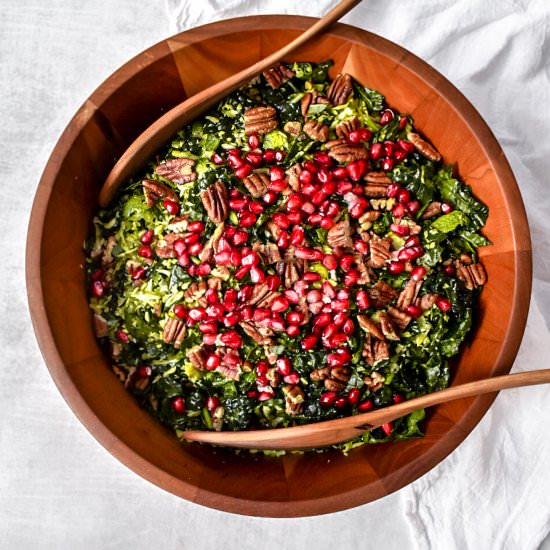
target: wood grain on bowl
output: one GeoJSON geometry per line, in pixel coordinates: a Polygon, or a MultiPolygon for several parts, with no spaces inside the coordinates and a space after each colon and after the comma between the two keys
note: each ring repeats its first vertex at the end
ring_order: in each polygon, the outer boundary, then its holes
{"type": "MultiPolygon", "coordinates": [[[[166,40],[136,57],[109,78],[83,105],[62,135],[51,156],[38,187],[30,222],[27,247],[27,283],[30,307],[36,334],[49,369],[64,398],[93,435],[116,457],[145,478],[186,499],[223,510],[259,516],[300,516],[332,512],[368,502],[401,488],[429,470],[457,446],[475,426],[493,400],[494,394],[441,405],[428,413],[425,438],[399,443],[361,447],[346,457],[337,452],[268,458],[250,454],[234,455],[232,451],[189,445],[181,446],[174,435],[141,410],[112,373],[93,335],[84,281],[82,244],[88,233],[102,182],[127,145],[160,114],[199,90],[252,63],[285,44],[313,23],[311,18],[284,16],[261,16],[224,21],[191,30],[166,40]]],[[[484,233],[495,243],[481,251],[489,279],[481,298],[478,319],[471,346],[465,348],[454,368],[453,385],[506,372],[512,364],[524,330],[531,288],[531,248],[525,212],[516,182],[499,145],[483,120],[461,93],[431,67],[403,49],[375,35],[344,25],[336,25],[332,31],[300,49],[293,59],[320,61],[331,57],[335,62],[331,76],[344,69],[361,82],[384,93],[389,104],[414,116],[416,126],[432,140],[448,162],[456,162],[461,176],[491,209],[484,233]]]]}

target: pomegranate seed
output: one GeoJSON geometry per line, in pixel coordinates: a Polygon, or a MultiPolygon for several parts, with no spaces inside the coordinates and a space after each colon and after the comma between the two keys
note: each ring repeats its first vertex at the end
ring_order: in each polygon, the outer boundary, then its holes
{"type": "Polygon", "coordinates": [[[386,157],[383,161],[381,167],[383,171],[389,171],[393,169],[395,164],[395,160],[392,158],[386,157]]]}
{"type": "Polygon", "coordinates": [[[140,366],[138,370],[138,374],[140,378],[147,378],[151,375],[152,371],[151,367],[146,365],[142,365],[144,366],[140,366]]]}
{"type": "Polygon", "coordinates": [[[282,190],[286,188],[287,184],[285,180],[281,179],[277,180],[272,180],[269,185],[269,190],[270,190],[276,193],[280,193],[282,190]]]}
{"type": "Polygon", "coordinates": [[[388,264],[388,269],[390,273],[394,274],[398,274],[402,273],[405,269],[405,263],[401,261],[393,261],[388,264]]]}
{"type": "Polygon", "coordinates": [[[277,201],[277,194],[273,191],[269,191],[263,195],[262,199],[266,204],[270,205],[277,201]]]}
{"type": "MultiPolygon", "coordinates": [[[[413,152],[414,150],[414,145],[410,142],[405,140],[399,139],[397,142],[399,147],[406,153],[408,154],[413,152]]],[[[407,119],[404,116],[405,120],[407,119]]]]}
{"type": "Polygon", "coordinates": [[[241,226],[244,227],[249,227],[253,226],[256,222],[257,218],[255,214],[252,212],[241,212],[239,215],[239,221],[241,226]]]}
{"type": "Polygon", "coordinates": [[[322,261],[322,265],[331,271],[337,268],[338,264],[338,262],[336,258],[333,254],[328,254],[323,257],[322,261]]]}
{"type": "Polygon", "coordinates": [[[324,327],[328,326],[331,322],[331,317],[329,313],[324,313],[315,318],[314,325],[320,327],[324,327]]]}
{"type": "Polygon", "coordinates": [[[237,211],[241,211],[245,209],[247,207],[248,203],[248,199],[244,198],[237,198],[235,199],[231,199],[228,204],[231,209],[237,211]]]}
{"type": "Polygon", "coordinates": [[[320,214],[314,213],[309,216],[307,220],[308,224],[313,225],[319,225],[323,218],[320,214]]]}
{"type": "Polygon", "coordinates": [[[278,239],[277,240],[277,246],[280,248],[287,248],[289,244],[289,236],[287,232],[285,231],[281,231],[281,232],[278,239]]]}
{"type": "Polygon", "coordinates": [[[323,406],[332,406],[336,400],[337,396],[336,392],[332,391],[331,391],[323,393],[320,397],[320,404],[323,406]]]}
{"type": "Polygon", "coordinates": [[[221,402],[219,398],[214,396],[209,396],[206,402],[206,407],[208,411],[213,412],[221,405],[221,402]]]}
{"type": "Polygon", "coordinates": [[[309,283],[318,281],[321,279],[321,275],[319,273],[310,271],[305,273],[302,278],[305,281],[309,283]]]}
{"type": "Polygon", "coordinates": [[[243,266],[256,266],[260,263],[260,259],[257,253],[253,251],[249,251],[251,252],[242,255],[241,262],[243,266]]]}
{"type": "Polygon", "coordinates": [[[308,247],[297,247],[295,251],[295,256],[300,259],[304,259],[308,260],[319,261],[323,259],[324,255],[320,250],[307,248],[308,247]]]}
{"type": "Polygon", "coordinates": [[[260,360],[256,365],[256,372],[258,376],[264,376],[268,373],[270,366],[268,362],[264,360],[260,360]]]}
{"type": "Polygon", "coordinates": [[[371,399],[367,399],[363,401],[358,405],[358,411],[363,412],[365,412],[372,409],[373,407],[373,402],[371,399]]]}
{"type": "Polygon", "coordinates": [[[275,160],[278,162],[283,162],[285,158],[286,154],[283,150],[277,150],[275,153],[275,160]]]}
{"type": "Polygon", "coordinates": [[[178,264],[183,267],[188,267],[190,263],[190,259],[189,254],[187,252],[180,254],[178,257],[178,264]]]}
{"type": "Polygon", "coordinates": [[[374,160],[378,160],[382,157],[383,153],[383,145],[380,143],[373,143],[370,148],[370,157],[374,160]]]}
{"type": "Polygon", "coordinates": [[[300,300],[300,297],[296,291],[291,289],[287,289],[289,290],[285,290],[284,294],[288,301],[293,304],[298,304],[300,300]]]}
{"type": "Polygon", "coordinates": [[[224,251],[222,252],[218,252],[218,253],[214,255],[214,261],[216,265],[225,266],[229,265],[231,261],[231,255],[229,251],[224,251]]]}
{"type": "Polygon", "coordinates": [[[196,275],[196,265],[190,265],[187,270],[188,274],[193,277],[196,275]]]}
{"type": "Polygon", "coordinates": [[[348,134],[347,139],[350,143],[358,143],[362,141],[361,139],[361,135],[359,130],[353,130],[348,134]]]}
{"type": "Polygon", "coordinates": [[[195,233],[199,233],[203,231],[205,227],[204,223],[200,221],[196,221],[189,223],[187,229],[190,231],[195,233]]]}
{"type": "Polygon", "coordinates": [[[276,314],[270,319],[269,323],[269,327],[274,331],[277,332],[281,332],[285,330],[285,325],[284,320],[280,316],[276,318],[275,315],[278,315],[276,314]]]}
{"type": "Polygon", "coordinates": [[[353,334],[354,330],[355,330],[355,326],[352,320],[353,319],[347,319],[342,326],[342,330],[344,334],[349,335],[353,334]]]}
{"type": "Polygon", "coordinates": [[[276,362],[276,369],[281,375],[285,376],[289,374],[292,370],[292,366],[289,358],[279,358],[276,362]]]}
{"type": "Polygon", "coordinates": [[[271,306],[271,310],[276,313],[280,313],[288,309],[289,305],[289,304],[288,300],[284,297],[278,297],[272,302],[271,306]]]}
{"type": "Polygon", "coordinates": [[[179,414],[181,414],[185,412],[185,403],[184,399],[180,396],[178,396],[173,398],[171,402],[171,406],[174,411],[179,414]]]}
{"type": "Polygon", "coordinates": [[[310,202],[304,202],[301,207],[301,211],[304,212],[309,215],[313,214],[315,211],[315,206],[310,202]]]}
{"type": "Polygon", "coordinates": [[[181,304],[178,304],[174,305],[173,310],[174,314],[179,318],[186,319],[187,317],[187,311],[185,307],[181,304]]]}
{"type": "Polygon", "coordinates": [[[206,319],[207,315],[205,309],[201,307],[195,307],[197,308],[193,308],[189,309],[188,314],[188,318],[193,321],[196,322],[200,322],[206,319]]]}
{"type": "Polygon", "coordinates": [[[253,317],[252,307],[247,305],[240,310],[242,320],[249,320],[253,317]]]}
{"type": "Polygon", "coordinates": [[[210,322],[204,322],[198,325],[198,328],[201,333],[206,334],[217,334],[218,330],[217,327],[217,323],[213,321],[208,321],[210,322]]]}
{"type": "Polygon", "coordinates": [[[414,246],[418,246],[421,244],[421,240],[419,236],[417,235],[413,235],[408,238],[404,244],[405,248],[409,248],[414,246]]]}
{"type": "Polygon", "coordinates": [[[103,279],[104,273],[103,269],[99,268],[95,270],[94,270],[91,275],[91,280],[95,282],[95,281],[99,281],[103,279]]]}
{"type": "Polygon", "coordinates": [[[303,243],[305,236],[305,232],[303,228],[299,227],[295,227],[292,231],[290,237],[290,244],[297,246],[301,245],[303,243]]]}
{"type": "Polygon", "coordinates": [[[246,164],[246,162],[239,156],[232,154],[228,154],[227,157],[227,161],[230,166],[235,170],[246,164]]]}
{"type": "Polygon", "coordinates": [[[243,266],[241,267],[235,271],[234,276],[239,280],[241,279],[248,274],[250,270],[250,266],[243,266]]]}
{"type": "Polygon", "coordinates": [[[265,320],[271,317],[271,311],[267,308],[257,308],[254,312],[253,317],[254,321],[258,323],[260,323],[265,320]]]}
{"type": "Polygon", "coordinates": [[[241,265],[241,261],[242,259],[240,250],[236,249],[235,249],[231,251],[230,256],[230,263],[235,267],[237,267],[241,265]]]}
{"type": "Polygon", "coordinates": [[[339,179],[343,179],[347,178],[347,172],[345,168],[346,167],[336,167],[332,172],[332,173],[334,177],[339,179]]]}
{"type": "Polygon", "coordinates": [[[264,273],[261,269],[256,266],[252,266],[251,270],[250,268],[250,273],[251,281],[256,284],[264,282],[265,278],[265,274],[264,273]]]}
{"type": "Polygon", "coordinates": [[[219,303],[215,303],[215,304],[210,305],[206,310],[207,315],[210,319],[211,320],[216,320],[218,319],[224,314],[225,306],[219,303]]]}
{"type": "Polygon", "coordinates": [[[259,395],[259,393],[255,390],[248,390],[246,394],[247,394],[248,397],[254,399],[258,399],[259,395]]]}
{"type": "Polygon", "coordinates": [[[303,185],[313,184],[314,178],[313,173],[308,170],[302,170],[302,171],[299,175],[299,182],[303,185]]]}
{"type": "Polygon", "coordinates": [[[312,183],[310,184],[303,184],[301,188],[301,193],[306,196],[310,197],[317,191],[317,187],[312,183]]]}
{"type": "Polygon", "coordinates": [[[454,266],[452,265],[446,265],[448,266],[444,266],[443,270],[445,274],[449,275],[447,276],[452,276],[455,274],[456,270],[454,266]]]}
{"type": "Polygon", "coordinates": [[[395,218],[402,218],[405,214],[406,213],[404,205],[400,204],[396,204],[392,209],[392,213],[395,218]]]}
{"type": "Polygon", "coordinates": [[[354,262],[355,262],[355,258],[352,254],[348,254],[343,256],[339,259],[340,267],[343,271],[348,272],[351,268],[354,262]]]}
{"type": "Polygon", "coordinates": [[[409,202],[410,198],[410,192],[406,189],[400,189],[397,194],[397,199],[399,203],[404,204],[409,202]]]}
{"type": "Polygon", "coordinates": [[[181,251],[181,252],[185,251],[186,246],[190,244],[192,244],[199,241],[200,237],[197,233],[193,233],[188,235],[182,239],[177,239],[179,240],[175,241],[174,246],[176,253],[179,253],[177,249],[176,248],[176,244],[180,245],[181,247],[181,244],[185,245],[181,251]]]}
{"type": "Polygon", "coordinates": [[[419,318],[422,313],[422,309],[418,306],[412,305],[410,305],[405,308],[406,312],[414,318],[419,318]]]}
{"type": "Polygon", "coordinates": [[[259,133],[254,132],[248,136],[247,142],[250,149],[257,149],[260,145],[260,138],[258,134],[259,133]]]}
{"type": "Polygon", "coordinates": [[[367,167],[367,163],[364,159],[360,159],[347,165],[346,170],[350,178],[354,181],[359,181],[363,175],[366,171],[367,167]]]}
{"type": "Polygon", "coordinates": [[[394,404],[398,404],[406,400],[405,399],[401,394],[395,393],[392,398],[392,400],[394,404]]]}
{"type": "Polygon", "coordinates": [[[264,162],[269,163],[271,163],[275,161],[275,151],[268,149],[263,152],[263,158],[264,162]]]}
{"type": "Polygon", "coordinates": [[[300,211],[293,211],[287,213],[287,217],[292,224],[299,224],[302,222],[303,218],[303,213],[300,211]]]}
{"type": "Polygon", "coordinates": [[[417,199],[410,201],[407,204],[407,208],[411,214],[415,214],[420,210],[421,206],[420,202],[417,199]]]}
{"type": "Polygon", "coordinates": [[[396,144],[390,140],[386,140],[385,142],[384,140],[383,146],[384,152],[387,157],[391,157],[394,155],[396,144]]]}
{"type": "Polygon", "coordinates": [[[395,223],[390,224],[390,230],[395,234],[402,237],[405,236],[409,235],[410,231],[410,227],[407,225],[403,225],[395,223]]]}
{"type": "Polygon", "coordinates": [[[152,257],[153,253],[152,248],[148,245],[143,245],[138,248],[137,253],[140,257],[143,257],[149,259],[152,257]]]}
{"type": "Polygon", "coordinates": [[[334,405],[335,407],[340,409],[346,407],[348,404],[348,400],[346,396],[340,396],[335,400],[334,405]]]}
{"type": "Polygon", "coordinates": [[[443,202],[441,205],[441,209],[442,213],[447,214],[453,211],[454,209],[454,207],[450,204],[446,202],[443,202]]]}
{"type": "Polygon", "coordinates": [[[267,283],[268,287],[270,290],[274,290],[278,289],[281,284],[281,280],[279,276],[275,275],[270,275],[266,277],[265,282],[267,283]]]}
{"type": "Polygon", "coordinates": [[[381,426],[381,428],[387,436],[389,436],[393,430],[393,423],[391,422],[387,422],[381,426]]]}
{"type": "Polygon", "coordinates": [[[292,311],[287,314],[286,319],[290,324],[299,325],[304,319],[304,315],[301,313],[296,311],[292,311]]]}
{"type": "Polygon", "coordinates": [[[211,157],[211,161],[216,165],[221,165],[224,163],[224,159],[217,153],[214,153],[211,157]]]}
{"type": "Polygon", "coordinates": [[[327,230],[331,228],[335,225],[335,221],[332,218],[328,217],[323,217],[320,222],[320,226],[324,229],[328,229],[327,230]]]}
{"type": "Polygon", "coordinates": [[[333,286],[332,285],[329,281],[324,281],[322,284],[322,288],[323,294],[327,297],[332,300],[336,295],[336,293],[333,286]]]}
{"type": "Polygon", "coordinates": [[[163,205],[167,212],[171,215],[177,215],[179,211],[179,206],[177,202],[173,201],[166,199],[168,200],[164,200],[163,205]]]}
{"type": "Polygon", "coordinates": [[[152,229],[149,229],[141,235],[140,240],[141,243],[145,245],[151,244],[153,240],[154,234],[152,229]]]}
{"type": "Polygon", "coordinates": [[[401,116],[399,122],[399,130],[403,130],[406,126],[408,122],[408,120],[406,116],[401,116]]]}
{"type": "Polygon", "coordinates": [[[279,166],[271,166],[269,170],[270,177],[271,181],[280,180],[284,180],[285,176],[285,172],[283,168],[279,166]]]}
{"type": "Polygon", "coordinates": [[[406,158],[407,154],[406,152],[401,149],[397,149],[393,154],[393,158],[398,162],[400,162],[404,160],[406,158]]]}
{"type": "Polygon", "coordinates": [[[229,313],[224,317],[223,322],[224,326],[229,328],[235,325],[242,320],[242,314],[237,311],[233,311],[229,313]]]}
{"type": "Polygon", "coordinates": [[[367,254],[369,251],[369,244],[362,240],[362,239],[358,239],[354,241],[354,247],[359,253],[363,254],[367,254]]]}
{"type": "Polygon", "coordinates": [[[131,276],[132,280],[136,281],[145,278],[146,270],[143,266],[139,266],[132,271],[131,276]]]}
{"type": "Polygon", "coordinates": [[[350,405],[355,405],[359,402],[360,396],[360,390],[357,388],[352,388],[348,393],[348,400],[350,405]]]}
{"type": "Polygon", "coordinates": [[[411,272],[411,279],[418,281],[422,279],[423,279],[427,272],[426,268],[423,266],[416,266],[411,272]]]}
{"type": "Polygon", "coordinates": [[[321,301],[322,299],[322,295],[320,291],[315,289],[308,292],[306,299],[308,303],[316,303],[321,301]]]}
{"type": "Polygon", "coordinates": [[[350,287],[356,284],[360,277],[360,272],[356,269],[351,269],[344,277],[344,284],[346,287],[350,287]]]}
{"type": "Polygon", "coordinates": [[[398,259],[402,261],[413,260],[419,258],[424,255],[425,252],[422,246],[412,246],[405,248],[401,249],[398,254],[398,259]]]}
{"type": "Polygon", "coordinates": [[[339,300],[334,300],[332,303],[332,310],[337,312],[341,311],[345,311],[349,309],[349,300],[345,299],[337,299],[339,300]]]}
{"type": "Polygon", "coordinates": [[[302,340],[301,345],[302,349],[306,351],[313,349],[316,345],[318,340],[317,336],[313,335],[308,335],[302,340]]]}
{"type": "Polygon", "coordinates": [[[388,109],[383,112],[379,122],[380,122],[381,125],[385,125],[392,121],[394,118],[394,113],[390,110],[388,109]]]}
{"type": "Polygon", "coordinates": [[[300,333],[300,329],[299,325],[291,324],[287,326],[286,331],[287,335],[291,337],[295,337],[299,335],[300,333]]]}
{"type": "Polygon", "coordinates": [[[222,343],[228,346],[233,349],[239,349],[242,345],[242,338],[239,333],[234,330],[229,330],[221,335],[220,339],[222,343]]]}
{"type": "Polygon", "coordinates": [[[358,305],[360,309],[367,309],[370,307],[369,298],[367,292],[364,290],[359,290],[356,295],[356,300],[358,305]]]}
{"type": "Polygon", "coordinates": [[[211,272],[211,266],[207,263],[203,262],[197,266],[197,270],[196,273],[199,277],[203,277],[207,275],[211,272]]]}
{"type": "Polygon", "coordinates": [[[240,302],[244,302],[248,301],[251,296],[252,296],[253,288],[251,285],[244,285],[238,292],[238,299],[240,302]]]}
{"type": "Polygon", "coordinates": [[[289,196],[286,206],[288,211],[298,211],[301,207],[303,203],[303,199],[302,199],[301,195],[297,194],[298,193],[293,193],[293,194],[289,196]]]}
{"type": "Polygon", "coordinates": [[[233,171],[238,178],[243,179],[247,177],[251,174],[253,170],[253,166],[248,162],[247,161],[233,171]]]}
{"type": "Polygon", "coordinates": [[[316,206],[318,206],[322,204],[326,199],[326,195],[322,189],[319,189],[313,194],[311,198],[311,202],[316,206]]]}
{"type": "Polygon", "coordinates": [[[321,187],[322,192],[327,196],[331,195],[337,191],[337,185],[335,181],[331,179],[323,183],[321,187]]]}
{"type": "Polygon", "coordinates": [[[350,294],[349,290],[345,289],[341,288],[343,289],[338,290],[337,295],[336,295],[339,300],[346,300],[349,298],[350,294]]]}
{"type": "Polygon", "coordinates": [[[263,391],[259,394],[258,399],[259,401],[263,401],[268,400],[273,398],[273,393],[269,391],[263,391]]]}
{"type": "Polygon", "coordinates": [[[250,211],[257,215],[263,213],[265,210],[265,208],[261,203],[254,201],[249,204],[249,207],[250,211]]]}
{"type": "Polygon", "coordinates": [[[438,297],[435,302],[436,306],[442,311],[444,312],[449,311],[452,307],[452,303],[447,298],[443,297],[438,297]]]}
{"type": "Polygon", "coordinates": [[[127,333],[125,331],[121,330],[117,330],[115,334],[116,338],[120,341],[124,343],[129,343],[129,337],[127,333]]]}
{"type": "Polygon", "coordinates": [[[314,161],[310,160],[306,160],[303,164],[303,167],[307,170],[313,173],[316,173],[317,171],[317,165],[314,161]]]}
{"type": "Polygon", "coordinates": [[[190,245],[189,245],[187,250],[190,255],[196,255],[200,253],[203,247],[201,243],[197,242],[190,245]]]}
{"type": "Polygon", "coordinates": [[[349,213],[352,218],[357,219],[361,217],[364,213],[366,208],[366,205],[365,205],[360,202],[355,202],[349,209],[349,213]]]}
{"type": "Polygon", "coordinates": [[[239,366],[242,362],[242,361],[238,353],[239,352],[231,351],[231,350],[227,352],[223,358],[223,362],[227,365],[231,367],[232,366],[239,366]]]}
{"type": "Polygon", "coordinates": [[[328,165],[332,163],[332,161],[327,152],[323,151],[319,151],[314,154],[314,160],[319,163],[324,165],[328,165]]]}
{"type": "Polygon", "coordinates": [[[293,372],[283,377],[283,379],[286,384],[295,385],[299,383],[300,381],[300,377],[297,372],[293,372]]]}
{"type": "Polygon", "coordinates": [[[274,214],[273,213],[272,220],[276,225],[282,229],[287,229],[290,225],[290,223],[286,215],[282,213],[278,212],[274,214]]]}

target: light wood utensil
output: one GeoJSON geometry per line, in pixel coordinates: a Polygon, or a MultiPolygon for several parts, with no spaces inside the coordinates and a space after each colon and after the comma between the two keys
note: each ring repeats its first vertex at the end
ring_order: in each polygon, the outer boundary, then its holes
{"type": "Polygon", "coordinates": [[[308,29],[282,48],[247,68],[207,88],[187,99],[170,110],[152,124],[136,138],[116,163],[110,172],[100,192],[99,203],[102,207],[106,207],[114,197],[119,186],[133,175],[184,125],[215,105],[227,95],[279,61],[291,53],[311,39],[325,30],[355,7],[362,0],[343,0],[308,29]]]}
{"type": "Polygon", "coordinates": [[[457,399],[479,395],[505,389],[546,383],[550,383],[550,368],[489,378],[467,383],[435,392],[394,405],[353,416],[288,428],[232,432],[188,431],[183,433],[185,440],[240,448],[298,450],[325,446],[342,442],[399,418],[413,411],[457,399]]]}

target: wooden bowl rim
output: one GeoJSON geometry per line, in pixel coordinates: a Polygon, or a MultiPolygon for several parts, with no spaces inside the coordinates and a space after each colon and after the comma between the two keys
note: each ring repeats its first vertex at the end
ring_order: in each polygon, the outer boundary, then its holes
{"type": "MultiPolygon", "coordinates": [[[[45,218],[54,184],[63,161],[90,115],[90,103],[99,105],[118,90],[118,83],[127,81],[146,67],[171,54],[166,47],[171,41],[184,39],[187,44],[199,42],[206,37],[210,38],[252,29],[259,30],[286,27],[301,31],[311,25],[317,18],[291,15],[267,15],[242,17],[210,23],[172,36],[142,51],[107,78],[82,105],[64,130],[51,153],[37,188],[29,222],[26,251],[26,282],[30,313],[36,337],[47,367],[58,389],[69,406],[95,439],[120,461],[132,470],[159,487],[188,500],[219,510],[262,517],[301,517],[334,512],[369,502],[403,487],[426,473],[441,461],[466,438],[487,411],[497,393],[475,398],[460,421],[443,437],[432,446],[422,465],[411,469],[407,475],[403,475],[402,468],[391,473],[391,486],[371,488],[367,485],[348,492],[310,500],[262,502],[231,497],[200,488],[170,474],[144,459],[110,431],[82,397],[67,371],[55,343],[45,307],[41,278],[41,246],[45,218]]],[[[516,180],[497,140],[481,116],[459,90],[431,66],[404,48],[375,34],[349,25],[338,23],[325,33],[361,45],[365,44],[401,64],[438,91],[461,116],[481,145],[501,186],[510,214],[515,260],[515,286],[510,323],[492,374],[505,374],[510,370],[520,345],[528,314],[532,280],[532,260],[531,243],[526,213],[516,180]]]]}

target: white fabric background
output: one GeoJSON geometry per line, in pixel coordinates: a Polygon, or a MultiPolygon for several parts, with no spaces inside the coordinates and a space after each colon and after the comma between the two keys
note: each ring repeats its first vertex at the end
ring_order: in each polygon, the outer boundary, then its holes
{"type": "MultiPolygon", "coordinates": [[[[549,392],[546,386],[504,391],[483,420],[463,444],[435,469],[408,487],[377,502],[333,515],[293,520],[247,518],[214,511],[183,501],[149,484],[116,461],[80,425],[52,383],[36,345],[27,312],[24,282],[24,242],[32,198],[44,165],[59,134],[82,102],[112,71],[141,50],[179,30],[225,18],[260,13],[321,14],[333,1],[301,2],[294,0],[166,0],[166,4],[152,0],[100,0],[92,3],[81,0],[2,0],[2,24],[0,28],[0,134],[2,203],[0,314],[0,549],[186,548],[195,550],[226,549],[363,548],[536,549],[550,528],[550,477],[547,466],[550,461],[549,392]]],[[[527,329],[514,371],[546,367],[550,349],[550,199],[546,190],[550,153],[550,59],[550,2],[543,0],[367,0],[344,20],[389,38],[425,59],[450,79],[476,106],[501,143],[517,177],[527,207],[534,244],[535,272],[534,289],[527,329]]]]}

